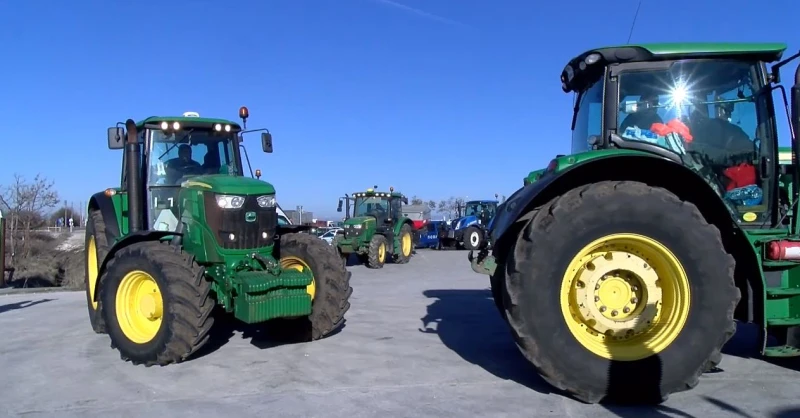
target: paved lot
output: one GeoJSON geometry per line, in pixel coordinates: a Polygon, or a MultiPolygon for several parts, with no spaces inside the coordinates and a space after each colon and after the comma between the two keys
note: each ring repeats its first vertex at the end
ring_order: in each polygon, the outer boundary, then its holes
{"type": "MultiPolygon", "coordinates": [[[[147,368],[120,361],[117,352],[110,349],[107,336],[95,335],[89,327],[83,293],[56,293],[0,295],[0,402],[0,416],[162,416],[391,417],[534,417],[674,416],[679,417],[800,417],[800,379],[797,371],[738,356],[726,355],[721,372],[706,375],[696,390],[673,396],[665,405],[649,410],[585,405],[553,393],[534,375],[512,342],[491,301],[486,277],[471,272],[464,252],[440,252],[421,250],[408,266],[389,265],[378,271],[352,266],[354,292],[346,326],[339,334],[315,343],[271,347],[263,337],[235,333],[224,346],[204,356],[179,365],[147,368]]],[[[747,353],[746,336],[739,333],[733,348],[740,353],[747,353]]]]}

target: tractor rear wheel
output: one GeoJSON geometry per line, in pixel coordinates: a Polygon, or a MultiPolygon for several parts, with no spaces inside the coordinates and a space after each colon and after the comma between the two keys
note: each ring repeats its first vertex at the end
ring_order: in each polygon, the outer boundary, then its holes
{"type": "Polygon", "coordinates": [[[637,182],[618,182],[604,181],[572,190],[538,208],[504,253],[505,275],[503,302],[510,327],[520,350],[550,384],[587,403],[609,400],[625,403],[661,403],[671,394],[695,387],[701,374],[720,362],[722,347],[735,331],[733,314],[741,295],[734,283],[734,259],[724,248],[719,230],[705,220],[695,205],[680,200],[669,191],[637,182]]]}
{"type": "Polygon", "coordinates": [[[103,311],[112,347],[118,350],[122,359],[148,366],[176,363],[186,360],[207,342],[214,319],[211,313],[216,303],[211,295],[211,282],[206,279],[202,268],[195,262],[193,257],[166,243],[149,241],[132,244],[120,250],[109,262],[101,282],[100,295],[104,307],[103,311]]]}
{"type": "Polygon", "coordinates": [[[342,253],[339,242],[343,239],[343,234],[338,234],[334,236],[330,246],[335,250],[335,251],[338,256],[343,267],[347,266],[348,259],[349,257],[349,253],[342,253]]]}
{"type": "Polygon", "coordinates": [[[89,211],[85,232],[85,290],[90,324],[94,332],[101,334],[106,334],[106,325],[103,319],[102,312],[102,305],[99,298],[95,299],[95,294],[98,288],[98,274],[100,265],[108,253],[109,249],[105,229],[105,223],[99,210],[95,209],[89,211]]]}
{"type": "Polygon", "coordinates": [[[278,258],[282,269],[310,270],[313,276],[312,284],[306,288],[312,299],[312,312],[308,317],[285,319],[281,318],[266,322],[266,333],[279,339],[307,342],[323,338],[337,331],[343,325],[345,313],[350,309],[349,299],[353,291],[350,282],[351,273],[341,264],[338,253],[322,241],[306,234],[291,233],[281,236],[278,252],[278,258]]]}
{"type": "Polygon", "coordinates": [[[483,237],[482,230],[474,226],[469,226],[466,230],[463,236],[463,246],[468,250],[475,250],[479,249],[483,241],[483,237]]]}
{"type": "Polygon", "coordinates": [[[399,240],[400,244],[399,249],[395,247],[395,253],[393,254],[394,262],[398,264],[403,264],[408,263],[411,257],[414,246],[413,233],[412,227],[408,224],[404,224],[400,229],[399,240]]]}
{"type": "Polygon", "coordinates": [[[381,268],[384,266],[386,259],[386,244],[387,244],[385,236],[375,233],[369,243],[366,264],[368,268],[377,269],[381,268]]]}

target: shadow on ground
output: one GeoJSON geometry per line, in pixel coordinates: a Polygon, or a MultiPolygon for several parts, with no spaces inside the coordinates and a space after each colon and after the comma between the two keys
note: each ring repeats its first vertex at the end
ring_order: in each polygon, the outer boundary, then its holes
{"type": "MultiPolygon", "coordinates": [[[[249,339],[251,344],[260,349],[267,349],[289,344],[296,344],[302,342],[305,337],[305,329],[301,326],[286,326],[287,321],[279,320],[274,320],[264,324],[247,324],[234,318],[232,314],[227,314],[219,308],[215,308],[214,316],[215,320],[208,342],[196,353],[195,358],[200,358],[220,349],[238,334],[243,339],[249,339]]],[[[331,337],[342,331],[346,325],[346,321],[335,331],[323,338],[331,337]]]]}
{"type": "Polygon", "coordinates": [[[0,306],[0,313],[27,308],[32,306],[52,301],[56,299],[39,299],[41,300],[34,301],[26,300],[28,301],[17,302],[1,305],[0,306]]]}
{"type": "Polygon", "coordinates": [[[522,355],[516,346],[509,332],[507,325],[500,316],[494,304],[489,290],[462,289],[458,290],[425,290],[422,295],[435,300],[428,305],[426,315],[421,319],[423,327],[419,331],[438,335],[444,345],[456,353],[465,360],[482,368],[501,379],[511,380],[543,394],[551,393],[555,390],[544,381],[522,355]]]}

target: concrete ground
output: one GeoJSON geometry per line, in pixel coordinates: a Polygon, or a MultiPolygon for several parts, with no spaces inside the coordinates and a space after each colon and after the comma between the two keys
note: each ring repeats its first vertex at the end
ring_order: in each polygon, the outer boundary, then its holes
{"type": "Polygon", "coordinates": [[[534,373],[517,350],[490,299],[487,277],[472,273],[464,251],[437,252],[421,249],[408,265],[387,265],[383,270],[368,270],[362,266],[352,266],[354,293],[345,328],[338,334],[310,344],[272,346],[262,337],[236,333],[219,348],[203,356],[178,365],[146,368],[121,361],[116,351],[110,350],[108,336],[94,334],[89,327],[83,292],[59,292],[0,295],[0,416],[117,417],[160,416],[391,417],[556,417],[800,417],[800,380],[795,370],[747,358],[753,335],[746,329],[736,335],[732,348],[738,355],[727,355],[721,366],[724,371],[705,375],[696,390],[672,396],[666,404],[653,409],[625,408],[583,404],[554,393],[534,373]]]}

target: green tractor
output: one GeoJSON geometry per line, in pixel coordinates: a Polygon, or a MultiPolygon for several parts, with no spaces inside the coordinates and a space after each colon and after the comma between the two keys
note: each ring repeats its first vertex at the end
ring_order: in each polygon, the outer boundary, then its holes
{"type": "Polygon", "coordinates": [[[336,248],[345,264],[350,254],[356,253],[368,268],[382,268],[389,257],[394,263],[405,264],[410,260],[413,250],[413,222],[402,214],[402,203],[408,204],[408,198],[390,187],[389,192],[376,191],[377,186],[339,199],[337,211],[342,213],[342,204],[346,202],[345,219],[342,230],[333,239],[332,246],[336,248]],[[352,199],[353,204],[352,213],[350,203],[352,199]]]}
{"type": "Polygon", "coordinates": [[[109,335],[112,347],[118,350],[122,359],[145,365],[165,365],[186,360],[207,343],[214,320],[231,315],[248,324],[265,324],[268,331],[300,341],[319,340],[342,326],[351,295],[350,274],[340,264],[337,253],[316,237],[301,233],[303,226],[279,225],[273,184],[245,176],[241,158],[243,133],[260,131],[263,152],[272,153],[272,135],[265,129],[245,130],[249,110],[240,107],[242,125],[223,119],[202,118],[192,111],[177,117],[150,117],[138,122],[129,119],[108,130],[109,149],[123,149],[121,185],[92,195],[87,207],[85,283],[89,319],[94,332],[109,335]]]}
{"type": "Polygon", "coordinates": [[[800,55],[781,60],[787,45],[768,43],[622,45],[590,50],[572,59],[561,73],[563,91],[577,93],[572,121],[571,154],[555,157],[544,170],[532,172],[521,187],[498,208],[487,245],[468,256],[476,272],[489,275],[493,296],[520,350],[548,383],[588,404],[603,401],[660,403],[673,393],[695,388],[702,373],[715,369],[722,359],[721,350],[737,329],[736,321],[753,324],[760,332],[757,344],[763,356],[776,358],[800,356],[800,227],[797,200],[798,173],[796,168],[800,122],[800,69],[796,70],[791,95],[791,131],[784,139],[792,149],[779,151],[776,118],[783,112],[773,100],[773,92],[782,90],[779,69],[800,55]]]}

